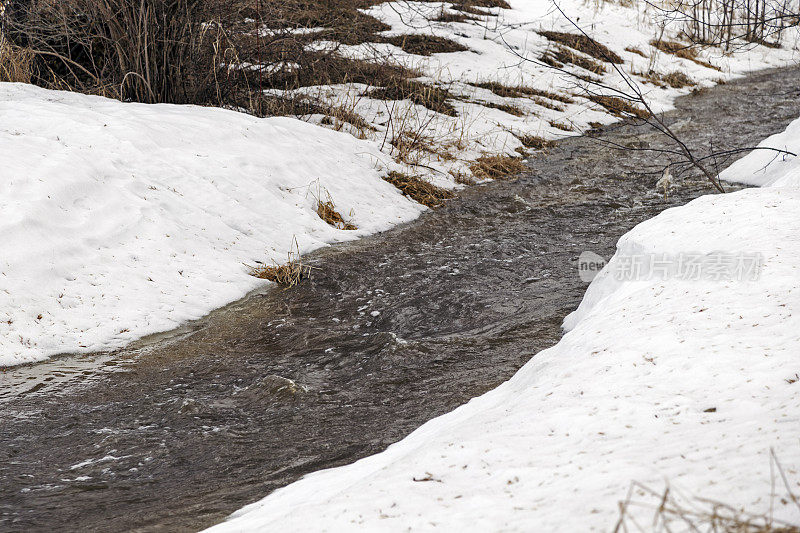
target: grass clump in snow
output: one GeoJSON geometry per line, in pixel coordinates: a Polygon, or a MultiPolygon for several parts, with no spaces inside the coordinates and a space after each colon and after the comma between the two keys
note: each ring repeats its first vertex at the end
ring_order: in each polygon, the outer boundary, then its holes
{"type": "Polygon", "coordinates": [[[645,72],[633,72],[633,74],[640,76],[657,85],[667,86],[678,89],[688,86],[693,86],[697,84],[686,74],[680,71],[675,71],[665,74],[661,74],[652,70],[645,72]]]}
{"type": "Polygon", "coordinates": [[[321,219],[330,225],[341,230],[354,230],[358,229],[357,226],[350,222],[345,221],[341,214],[337,211],[335,205],[331,199],[323,200],[319,199],[317,202],[316,212],[321,219]]]}
{"type": "Polygon", "coordinates": [[[489,179],[496,180],[510,178],[524,171],[526,167],[521,159],[517,157],[501,155],[495,156],[485,156],[477,159],[470,167],[474,177],[479,180],[485,180],[489,179]]]}
{"type": "Polygon", "coordinates": [[[623,64],[623,59],[604,45],[585,35],[581,34],[574,34],[562,32],[550,31],[539,31],[538,33],[551,41],[556,42],[585,54],[599,60],[612,63],[619,64],[623,64]]]}
{"type": "Polygon", "coordinates": [[[675,41],[659,40],[652,40],[650,43],[653,47],[660,51],[680,58],[689,60],[699,65],[715,70],[720,71],[720,68],[710,63],[699,58],[697,50],[692,47],[675,41]]]}
{"type": "Polygon", "coordinates": [[[488,102],[479,102],[479,104],[485,107],[494,109],[499,110],[517,117],[523,116],[527,113],[518,106],[507,104],[503,104],[488,102]]]}
{"type": "Polygon", "coordinates": [[[468,51],[468,48],[455,41],[443,37],[419,34],[409,34],[383,38],[382,41],[389,43],[401,49],[405,52],[414,55],[429,56],[436,53],[448,53],[468,51]]]}
{"type": "Polygon", "coordinates": [[[391,172],[389,175],[382,178],[396,187],[406,196],[421,204],[431,208],[435,208],[443,205],[446,200],[454,197],[452,192],[429,183],[417,176],[413,176],[398,172],[391,172]]]}
{"type": "Polygon", "coordinates": [[[563,131],[570,132],[574,131],[574,127],[569,124],[555,120],[548,121],[550,126],[563,131]]]}
{"type": "Polygon", "coordinates": [[[249,274],[260,279],[271,281],[286,287],[292,287],[297,285],[302,281],[311,277],[312,268],[302,263],[299,247],[296,239],[294,239],[292,248],[287,255],[287,263],[280,265],[274,263],[270,265],[261,264],[257,266],[249,266],[249,274]]]}
{"type": "Polygon", "coordinates": [[[544,90],[536,89],[522,85],[508,85],[495,81],[487,81],[472,84],[476,87],[486,89],[501,97],[510,98],[540,97],[559,102],[568,104],[574,102],[571,98],[567,96],[544,90]]]}
{"type": "Polygon", "coordinates": [[[587,99],[605,109],[611,114],[618,117],[631,117],[646,118],[650,115],[644,110],[635,106],[623,99],[616,97],[604,95],[586,95],[587,99]]]}
{"type": "Polygon", "coordinates": [[[535,150],[542,150],[547,148],[552,145],[552,141],[543,138],[535,135],[522,135],[517,137],[522,143],[525,148],[535,150]]]}
{"type": "Polygon", "coordinates": [[[606,67],[599,63],[591,59],[562,46],[556,46],[554,50],[549,50],[539,58],[544,63],[557,68],[561,68],[566,64],[572,64],[577,66],[594,74],[604,74],[606,71],[606,67]]]}
{"type": "Polygon", "coordinates": [[[407,100],[441,114],[453,117],[457,116],[456,109],[447,101],[455,97],[446,89],[416,81],[404,79],[395,79],[389,85],[369,91],[363,95],[373,99],[397,101],[407,100]]]}

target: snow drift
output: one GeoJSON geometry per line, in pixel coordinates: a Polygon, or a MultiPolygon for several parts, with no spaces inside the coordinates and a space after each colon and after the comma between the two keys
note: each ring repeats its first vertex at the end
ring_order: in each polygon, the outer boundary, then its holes
{"type": "Polygon", "coordinates": [[[170,329],[239,298],[265,282],[249,276],[245,263],[284,261],[295,236],[303,253],[331,242],[352,239],[416,217],[422,209],[380,178],[393,163],[374,144],[288,118],[260,119],[231,111],[190,106],[128,104],[98,97],[45,90],[21,84],[0,84],[0,211],[0,366],[37,361],[62,352],[79,353],[118,348],[141,336],[170,329]],[[328,225],[315,214],[316,197],[329,195],[341,212],[361,229],[343,232],[328,225]]]}

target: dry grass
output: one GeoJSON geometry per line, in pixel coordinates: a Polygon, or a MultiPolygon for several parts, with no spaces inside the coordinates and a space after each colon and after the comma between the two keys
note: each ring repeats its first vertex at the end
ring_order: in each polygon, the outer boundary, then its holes
{"type": "Polygon", "coordinates": [[[299,251],[298,243],[295,238],[293,242],[293,248],[287,255],[287,263],[280,265],[279,264],[251,266],[249,268],[249,274],[260,279],[271,281],[287,287],[292,287],[297,285],[302,281],[311,277],[312,267],[303,264],[299,251]]]}
{"type": "Polygon", "coordinates": [[[587,99],[594,103],[599,105],[615,116],[620,117],[631,117],[646,118],[650,115],[646,111],[633,105],[629,102],[623,99],[617,97],[602,95],[587,95],[587,99]]]}
{"type": "Polygon", "coordinates": [[[688,76],[684,73],[679,71],[675,71],[665,74],[661,74],[651,70],[647,72],[633,72],[633,74],[640,76],[657,85],[663,86],[667,86],[678,89],[688,86],[693,86],[697,84],[688,76]]]}
{"type": "Polygon", "coordinates": [[[442,37],[427,35],[414,34],[410,35],[402,35],[382,38],[380,42],[387,42],[402,49],[404,52],[415,55],[428,56],[437,53],[448,53],[468,51],[468,48],[452,40],[442,37]]]}
{"type": "Polygon", "coordinates": [[[487,81],[473,84],[474,86],[492,91],[495,94],[502,97],[513,98],[535,97],[544,98],[555,101],[568,104],[574,102],[571,98],[567,96],[544,90],[536,89],[521,85],[510,86],[496,81],[487,81]]]}
{"type": "Polygon", "coordinates": [[[516,157],[501,155],[496,156],[485,156],[476,160],[470,167],[474,177],[479,180],[485,180],[490,179],[494,180],[507,179],[516,175],[524,171],[526,167],[521,159],[516,157]]]}
{"type": "Polygon", "coordinates": [[[547,148],[552,145],[552,141],[550,141],[541,137],[533,135],[523,135],[517,137],[522,143],[525,148],[536,150],[542,150],[547,148]]]}
{"type": "Polygon", "coordinates": [[[397,172],[391,172],[389,175],[382,178],[400,190],[403,194],[417,202],[430,208],[435,208],[443,205],[446,200],[454,197],[452,192],[429,183],[417,176],[412,176],[397,172]]]}
{"type": "Polygon", "coordinates": [[[448,102],[455,97],[447,89],[407,79],[396,79],[386,86],[371,90],[362,95],[373,99],[397,101],[408,100],[436,112],[453,117],[457,116],[456,109],[448,102]]]}
{"type": "Polygon", "coordinates": [[[660,492],[639,483],[633,483],[625,500],[620,502],[620,515],[614,532],[657,532],[686,531],[716,533],[800,533],[800,527],[773,519],[768,516],[750,514],[738,508],[719,502],[702,498],[693,498],[676,494],[668,488],[660,492]]]}
{"type": "Polygon", "coordinates": [[[320,199],[317,202],[317,207],[316,212],[321,219],[330,225],[341,230],[354,230],[358,229],[357,226],[350,222],[345,221],[341,214],[337,211],[335,205],[331,199],[324,201],[320,199]]]}
{"type": "Polygon", "coordinates": [[[623,59],[604,45],[585,35],[551,31],[539,31],[538,33],[551,41],[559,43],[599,60],[612,63],[623,64],[623,59]]]}
{"type": "Polygon", "coordinates": [[[624,49],[627,51],[636,54],[642,57],[648,57],[643,51],[635,47],[629,46],[624,49]]]}
{"type": "Polygon", "coordinates": [[[562,46],[557,46],[553,49],[548,51],[539,58],[544,63],[557,68],[561,68],[566,64],[572,64],[584,69],[594,74],[600,75],[606,73],[606,67],[599,63],[562,46]]]}
{"type": "Polygon", "coordinates": [[[552,120],[548,122],[550,126],[560,130],[570,132],[574,131],[574,127],[569,124],[564,123],[554,120],[552,120]]]}
{"type": "Polygon", "coordinates": [[[496,109],[517,117],[523,117],[526,113],[524,110],[517,106],[508,104],[502,104],[487,102],[478,102],[478,104],[488,108],[496,109]]]}
{"type": "Polygon", "coordinates": [[[715,70],[720,71],[720,68],[710,63],[699,58],[697,50],[691,46],[682,44],[678,42],[662,40],[653,40],[649,43],[658,50],[680,58],[689,60],[699,65],[715,70]]]}
{"type": "Polygon", "coordinates": [[[3,43],[0,38],[0,82],[13,82],[30,83],[32,75],[31,70],[33,57],[33,53],[28,49],[14,46],[3,43]]]}

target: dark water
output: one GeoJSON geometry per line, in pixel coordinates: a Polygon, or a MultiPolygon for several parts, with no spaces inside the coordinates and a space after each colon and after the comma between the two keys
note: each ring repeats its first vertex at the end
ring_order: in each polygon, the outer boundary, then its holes
{"type": "MultiPolygon", "coordinates": [[[[530,161],[530,170],[518,180],[472,188],[447,205],[412,224],[354,243],[318,252],[310,258],[319,269],[313,280],[294,290],[271,290],[243,301],[155,347],[92,358],[66,358],[43,365],[6,371],[0,378],[5,394],[0,395],[0,530],[187,531],[214,524],[233,511],[313,470],[347,463],[379,451],[427,421],[504,382],[534,354],[558,341],[561,318],[576,307],[586,287],[577,277],[574,260],[585,249],[610,257],[618,237],[642,220],[711,190],[698,177],[685,180],[666,202],[654,185],[661,162],[644,152],[616,152],[594,139],[566,139],[544,156],[530,161]]],[[[697,149],[751,146],[800,115],[799,69],[768,72],[682,99],[669,120],[697,149]]],[[[655,147],[664,143],[657,136],[628,126],[615,126],[600,135],[616,142],[655,147]]]]}

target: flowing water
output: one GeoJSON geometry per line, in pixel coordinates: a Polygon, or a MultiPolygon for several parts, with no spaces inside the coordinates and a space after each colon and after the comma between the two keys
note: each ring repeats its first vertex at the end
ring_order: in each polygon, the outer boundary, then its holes
{"type": "MultiPolygon", "coordinates": [[[[654,186],[664,162],[647,152],[613,150],[599,138],[639,148],[664,146],[665,140],[640,128],[617,124],[592,138],[569,138],[529,163],[529,170],[517,180],[473,187],[440,209],[424,214],[418,221],[360,241],[322,250],[307,258],[317,269],[311,281],[291,290],[265,290],[172,334],[117,353],[88,357],[65,357],[40,365],[7,370],[0,375],[0,530],[190,531],[221,521],[226,515],[309,472],[346,463],[382,450],[431,418],[444,413],[503,382],[537,352],[559,341],[561,319],[578,305],[586,286],[577,276],[575,262],[581,251],[591,250],[609,258],[619,237],[639,222],[711,190],[703,180],[690,176],[665,198],[654,186]]],[[[800,69],[768,71],[681,99],[668,120],[696,149],[750,147],[800,115],[800,69]]]]}

